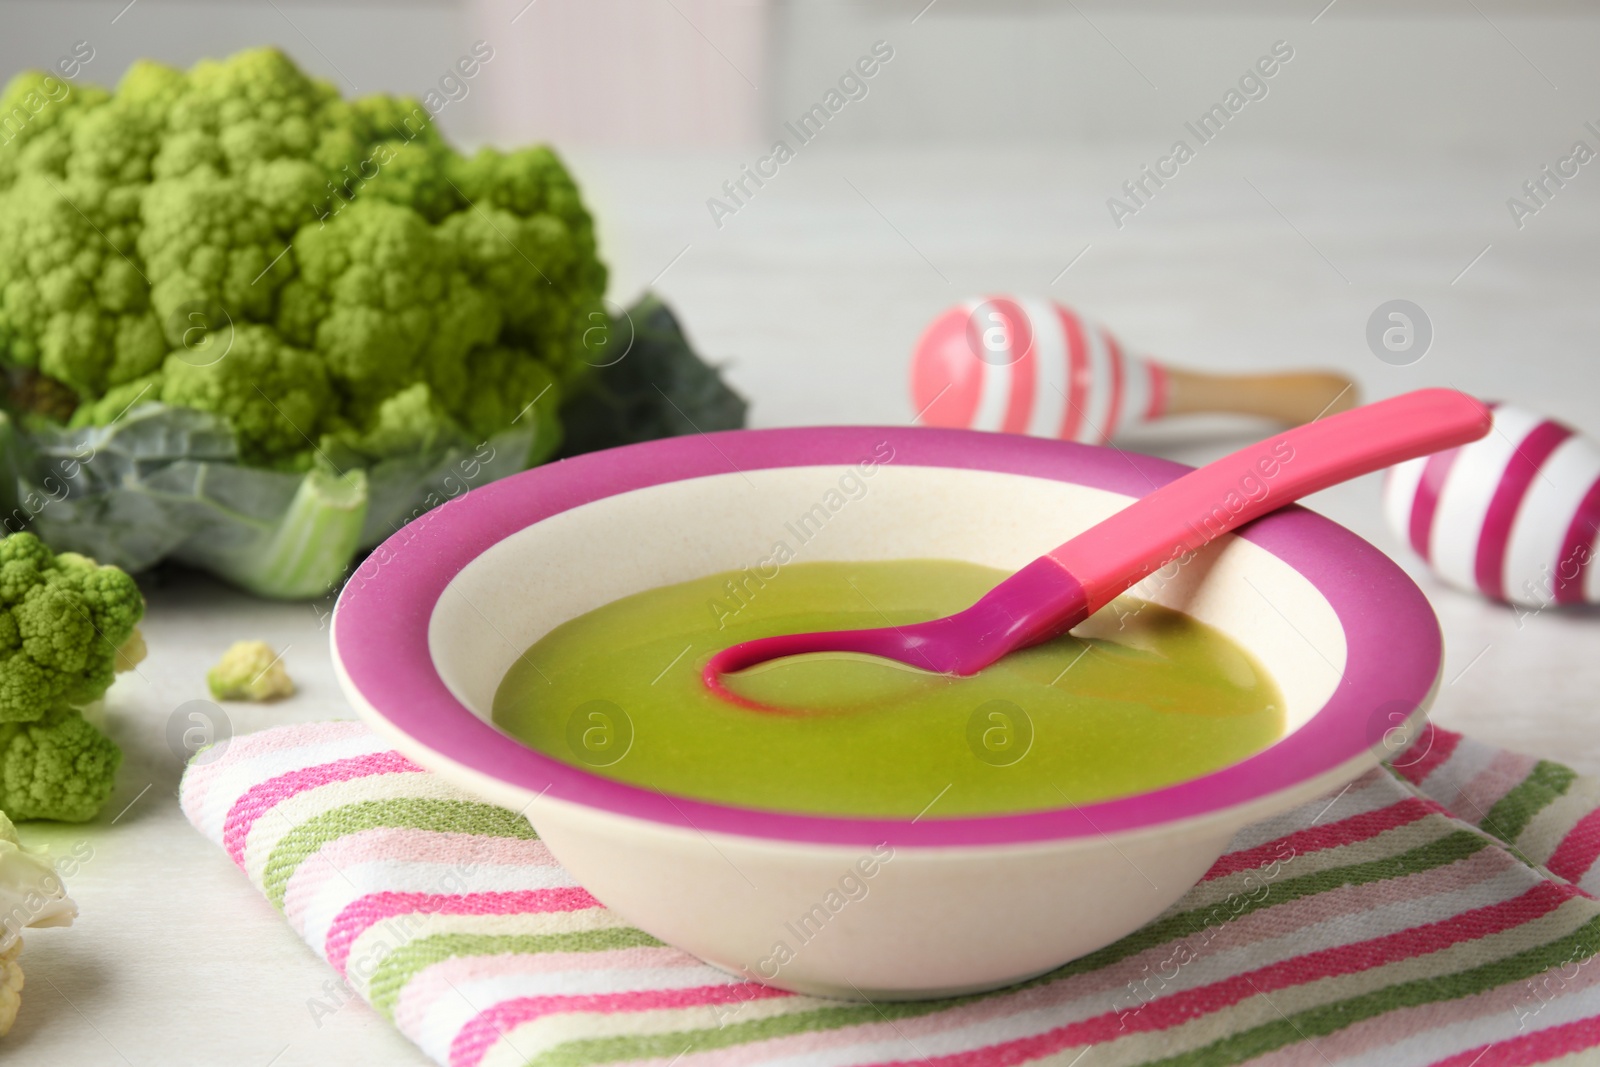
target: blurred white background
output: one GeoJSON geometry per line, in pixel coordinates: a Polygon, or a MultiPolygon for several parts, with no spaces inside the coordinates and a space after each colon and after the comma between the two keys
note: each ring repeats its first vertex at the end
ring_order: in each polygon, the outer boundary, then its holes
{"type": "Polygon", "coordinates": [[[828,138],[842,143],[1055,142],[1152,137],[1160,144],[1180,122],[1209,105],[1275,39],[1289,40],[1296,49],[1295,77],[1271,88],[1279,100],[1229,139],[1391,149],[1394,165],[1437,149],[1543,151],[1547,137],[1562,145],[1599,83],[1592,52],[1600,11],[1584,0],[1294,0],[1122,0],[526,0],[297,2],[293,0],[6,0],[0,70],[48,65],[78,39],[94,45],[93,77],[114,82],[131,59],[145,55],[179,65],[273,41],[348,93],[379,91],[423,95],[476,39],[489,43],[497,57],[439,120],[462,141],[548,139],[571,145],[616,147],[759,144],[810,103],[875,39],[895,45],[894,77],[872,87],[874,102],[828,138]]]}
{"type": "Polygon", "coordinates": [[[568,156],[597,214],[619,301],[654,281],[754,398],[757,423],[906,417],[903,358],[921,325],[942,307],[976,290],[1047,292],[1107,321],[1132,346],[1200,365],[1344,364],[1381,394],[1426,381],[1492,389],[1494,363],[1517,360],[1522,400],[1574,419],[1600,390],[1600,365],[1584,358],[1596,324],[1572,317],[1592,294],[1596,179],[1581,171],[1540,215],[1515,226],[1506,200],[1581,137],[1600,147],[1583,122],[1600,118],[1600,12],[1593,4],[1552,0],[1237,0],[1225,3],[1070,0],[480,0],[458,3],[5,0],[0,72],[50,65],[83,40],[95,50],[83,77],[113,83],[135,56],[179,64],[270,41],[347,92],[439,93],[439,125],[462,145],[550,140],[568,156]],[[1115,226],[1107,201],[1185,132],[1280,40],[1294,56],[1146,208],[1115,226]],[[719,227],[708,202],[780,137],[798,146],[784,126],[814,105],[880,40],[894,55],[791,164],[719,227]],[[1381,366],[1364,348],[1366,314],[1396,296],[1416,300],[1435,320],[1435,351],[1419,369],[1381,366]],[[754,366],[800,366],[821,345],[847,352],[851,378],[805,374],[780,391],[763,389],[754,366]],[[481,40],[494,54],[474,79],[451,81],[451,67],[481,40]],[[1484,287],[1519,299],[1515,315],[1489,312],[1484,287]],[[783,313],[750,314],[768,296],[783,313]]]}

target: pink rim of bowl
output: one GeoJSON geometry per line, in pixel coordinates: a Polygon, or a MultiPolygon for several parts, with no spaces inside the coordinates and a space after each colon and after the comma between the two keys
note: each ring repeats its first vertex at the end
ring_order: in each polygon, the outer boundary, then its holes
{"type": "Polygon", "coordinates": [[[1442,642],[1435,614],[1421,590],[1383,553],[1333,521],[1294,505],[1255,522],[1237,533],[1299,571],[1331,605],[1345,634],[1348,658],[1337,690],[1308,722],[1261,753],[1212,773],[1154,791],[1086,805],[1005,815],[917,820],[824,816],[744,808],[661,794],[602,777],[538,752],[496,729],[455,698],[433,665],[428,643],[429,618],[451,580],[489,547],[536,522],[596,500],[665,483],[758,469],[851,464],[885,438],[895,447],[895,465],[1016,473],[1137,496],[1188,471],[1185,465],[1116,449],[977,431],[867,426],[732,431],[667,439],[594,453],[532,469],[473,490],[412,522],[374,551],[345,587],[334,612],[332,649],[348,680],[392,732],[410,739],[409,752],[432,754],[533,794],[696,831],[816,844],[936,847],[1024,844],[1124,832],[1192,819],[1250,803],[1328,772],[1378,747],[1370,725],[1379,709],[1420,707],[1428,700],[1442,664],[1442,642]]]}

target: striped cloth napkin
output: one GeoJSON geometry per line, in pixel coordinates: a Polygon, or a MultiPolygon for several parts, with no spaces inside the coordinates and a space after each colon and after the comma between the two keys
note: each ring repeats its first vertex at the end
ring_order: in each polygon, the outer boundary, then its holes
{"type": "Polygon", "coordinates": [[[1600,1062],[1600,783],[1559,766],[1430,729],[1397,770],[1376,769],[1339,793],[1243,831],[1203,881],[1159,919],[1117,943],[1013,989],[934,1002],[857,1004],[793,995],[739,980],[657,941],[599,905],[560,868],[524,820],[465,795],[391,750],[358,722],[286,726],[235,739],[217,756],[188,768],[180,797],[189,820],[222,848],[353,990],[443,1067],[648,1063],[686,1067],[750,1063],[1000,1065],[1044,1061],[1085,1066],[1362,1063],[1451,1067],[1600,1062]]]}

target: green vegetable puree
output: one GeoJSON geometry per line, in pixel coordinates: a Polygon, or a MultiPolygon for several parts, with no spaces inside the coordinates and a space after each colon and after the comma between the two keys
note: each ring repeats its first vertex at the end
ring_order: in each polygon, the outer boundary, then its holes
{"type": "Polygon", "coordinates": [[[1283,701],[1274,683],[1242,648],[1189,616],[1133,598],[1121,598],[1067,636],[1013,654],[971,678],[944,677],[858,654],[816,654],[772,662],[726,678],[730,690],[781,712],[743,707],[713,695],[701,682],[702,667],[716,650],[739,641],[781,633],[880,626],[926,620],[965,608],[1005,576],[1000,570],[948,560],[793,563],[763,582],[749,572],[728,572],[630,595],[566,622],[535,643],[506,675],[494,700],[494,719],[506,731],[559,760],[665,793],[767,809],[860,816],[943,817],[1059,807],[1145,791],[1201,775],[1251,755],[1278,740],[1284,729],[1283,701]]]}

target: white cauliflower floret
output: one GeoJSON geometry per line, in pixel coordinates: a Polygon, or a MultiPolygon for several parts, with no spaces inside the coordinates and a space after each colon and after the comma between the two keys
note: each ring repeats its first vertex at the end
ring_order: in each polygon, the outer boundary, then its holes
{"type": "Polygon", "coordinates": [[[66,895],[62,881],[46,858],[23,849],[15,829],[4,813],[0,813],[0,1036],[4,1036],[14,1023],[20,1003],[23,975],[18,959],[22,950],[21,930],[31,928],[71,925],[77,914],[77,906],[66,895]]]}
{"type": "Polygon", "coordinates": [[[21,952],[22,942],[19,936],[7,951],[0,952],[0,1037],[5,1036],[11,1029],[19,1011],[23,984],[23,974],[17,959],[21,952]]]}
{"type": "Polygon", "coordinates": [[[293,695],[295,687],[278,655],[263,641],[252,640],[235,642],[207,675],[208,687],[216,700],[271,701],[293,695]]]}

